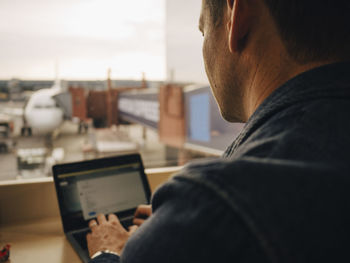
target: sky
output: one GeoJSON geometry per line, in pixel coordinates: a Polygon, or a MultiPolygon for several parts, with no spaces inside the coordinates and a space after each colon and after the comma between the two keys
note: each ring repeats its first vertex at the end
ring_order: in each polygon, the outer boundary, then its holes
{"type": "Polygon", "coordinates": [[[166,78],[165,41],[165,0],[144,0],[140,1],[116,0],[0,0],[0,79],[20,78],[25,79],[55,79],[55,65],[58,64],[58,76],[63,79],[105,79],[107,75],[107,69],[111,68],[113,78],[125,78],[139,79],[144,71],[147,79],[157,79],[161,80],[166,78]]]}
{"type": "Polygon", "coordinates": [[[194,82],[203,84],[207,84],[208,80],[205,73],[202,55],[202,49],[203,37],[198,28],[201,6],[202,1],[196,0],[167,0],[166,5],[166,56],[167,78],[182,82],[194,82]]]}

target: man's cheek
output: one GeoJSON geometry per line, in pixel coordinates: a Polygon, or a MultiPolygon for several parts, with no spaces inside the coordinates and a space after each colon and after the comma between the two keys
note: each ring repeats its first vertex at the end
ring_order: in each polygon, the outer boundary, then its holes
{"type": "Polygon", "coordinates": [[[205,68],[206,73],[208,77],[209,81],[211,81],[211,69],[213,61],[212,60],[210,54],[210,46],[208,42],[205,37],[203,42],[202,53],[203,53],[203,57],[205,68]]]}

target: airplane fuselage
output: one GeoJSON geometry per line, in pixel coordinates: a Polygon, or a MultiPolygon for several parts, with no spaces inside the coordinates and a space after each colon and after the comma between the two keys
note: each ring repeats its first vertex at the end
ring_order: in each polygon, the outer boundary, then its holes
{"type": "Polygon", "coordinates": [[[40,90],[34,93],[30,98],[24,109],[24,116],[25,124],[29,127],[36,133],[44,134],[51,133],[61,125],[64,119],[64,115],[63,110],[59,107],[55,101],[52,96],[56,94],[58,90],[54,88],[46,89],[40,90]]]}

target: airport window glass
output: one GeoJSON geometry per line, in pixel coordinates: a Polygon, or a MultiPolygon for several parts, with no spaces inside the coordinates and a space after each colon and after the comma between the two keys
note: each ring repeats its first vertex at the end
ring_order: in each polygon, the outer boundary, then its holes
{"type": "Polygon", "coordinates": [[[3,57],[0,64],[0,101],[0,180],[18,180],[51,176],[51,166],[57,163],[64,163],[136,152],[140,152],[146,168],[181,166],[194,159],[216,156],[220,156],[241,130],[243,124],[231,124],[222,119],[205,75],[201,52],[202,38],[198,30],[198,16],[193,16],[194,10],[200,11],[201,1],[144,0],[137,9],[130,1],[110,1],[106,0],[92,1],[30,1],[20,0],[15,2],[5,1],[0,11],[3,57]],[[38,11],[44,15],[38,17],[38,11]]]}

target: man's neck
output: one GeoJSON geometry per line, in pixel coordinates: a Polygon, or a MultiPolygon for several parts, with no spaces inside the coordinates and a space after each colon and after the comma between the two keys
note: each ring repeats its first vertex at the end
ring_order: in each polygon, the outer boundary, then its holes
{"type": "Polygon", "coordinates": [[[262,63],[257,65],[247,86],[246,92],[243,100],[245,109],[246,117],[247,121],[254,112],[255,112],[262,102],[273,93],[276,89],[280,87],[289,80],[304,72],[305,72],[317,67],[334,62],[336,61],[321,62],[317,62],[301,65],[289,60],[286,60],[281,63],[281,60],[274,64],[270,62],[262,63]]]}

